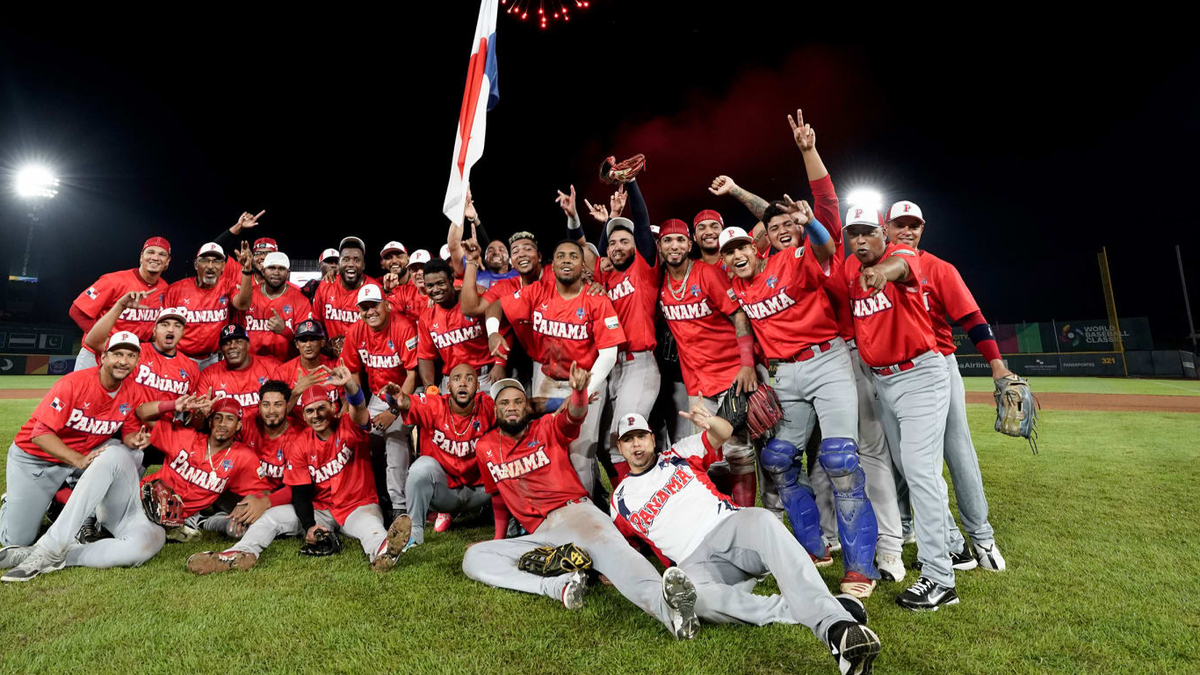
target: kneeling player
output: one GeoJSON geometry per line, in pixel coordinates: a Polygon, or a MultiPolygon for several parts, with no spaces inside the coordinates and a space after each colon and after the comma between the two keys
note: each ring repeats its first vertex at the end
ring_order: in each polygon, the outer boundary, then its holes
{"type": "Polygon", "coordinates": [[[492,385],[498,427],[480,439],[475,449],[482,477],[492,501],[496,519],[495,540],[473,544],[464,555],[463,568],[468,577],[492,586],[559,598],[569,610],[582,606],[587,577],[579,571],[552,577],[539,576],[518,568],[518,559],[532,548],[573,543],[587,550],[597,571],[607,576],[622,595],[663,623],[678,638],[694,638],[700,624],[695,613],[696,588],[679,568],[668,568],[660,578],[652,564],[626,544],[620,532],[590,501],[568,455],[568,446],[576,439],[588,409],[587,388],[592,375],[572,362],[569,381],[572,392],[566,410],[531,421],[525,388],[515,379],[504,379],[492,385]],[[503,540],[510,511],[531,535],[503,540]]]}
{"type": "Polygon", "coordinates": [[[223,552],[207,551],[190,556],[187,568],[197,574],[208,574],[236,569],[249,569],[276,537],[283,535],[304,535],[307,544],[316,544],[318,529],[332,534],[336,528],[359,541],[373,570],[384,571],[393,567],[409,537],[411,522],[407,515],[399,516],[389,528],[385,526],[375,489],[369,454],[367,426],[370,420],[363,393],[346,367],[340,365],[332,370],[328,384],[343,387],[350,412],[337,417],[323,386],[315,385],[304,391],[300,401],[308,429],[296,435],[286,451],[287,463],[283,476],[284,484],[292,487],[292,504],[269,508],[246,532],[237,544],[223,552]]]}
{"type": "Polygon", "coordinates": [[[860,601],[848,595],[832,597],[806,551],[772,513],[760,508],[737,506],[717,490],[707,475],[708,466],[721,459],[719,449],[733,432],[729,421],[712,415],[698,402],[686,416],[706,431],[684,439],[656,457],[654,436],[643,417],[635,413],[622,416],[618,423],[618,446],[631,471],[613,492],[610,514],[622,532],[648,542],[658,554],[674,561],[696,584],[698,617],[716,623],[801,623],[830,647],[843,673],[868,673],[881,645],[878,638],[866,625],[866,616],[860,601]],[[767,574],[774,574],[782,594],[765,597],[751,593],[756,580],[767,574]]]}

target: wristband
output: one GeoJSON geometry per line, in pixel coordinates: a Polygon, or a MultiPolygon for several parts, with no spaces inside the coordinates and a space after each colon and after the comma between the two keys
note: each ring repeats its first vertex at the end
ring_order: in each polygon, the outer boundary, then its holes
{"type": "Polygon", "coordinates": [[[346,390],[346,394],[347,400],[352,407],[362,406],[365,401],[365,396],[361,388],[352,394],[346,390]]]}
{"type": "Polygon", "coordinates": [[[248,276],[253,274],[252,270],[249,270],[243,269],[242,272],[243,275],[247,275],[248,276]]]}
{"type": "Polygon", "coordinates": [[[163,415],[175,411],[177,405],[173,399],[168,401],[162,401],[158,403],[158,408],[157,410],[159,415],[163,415]]]}
{"type": "Polygon", "coordinates": [[[585,408],[588,406],[588,396],[586,391],[573,390],[570,399],[572,406],[576,407],[585,408]]]}
{"type": "Polygon", "coordinates": [[[804,229],[813,244],[819,246],[823,245],[831,239],[829,233],[824,226],[814,218],[804,225],[804,229]]]}
{"type": "Polygon", "coordinates": [[[500,328],[500,322],[498,318],[494,317],[488,317],[485,321],[486,330],[489,337],[494,334],[499,332],[500,328]]]}
{"type": "Polygon", "coordinates": [[[550,412],[556,411],[561,407],[563,403],[566,399],[561,397],[555,398],[547,398],[545,406],[546,410],[550,412]]]}
{"type": "Polygon", "coordinates": [[[754,349],[754,339],[752,335],[737,336],[739,359],[741,367],[755,368],[754,349]]]}

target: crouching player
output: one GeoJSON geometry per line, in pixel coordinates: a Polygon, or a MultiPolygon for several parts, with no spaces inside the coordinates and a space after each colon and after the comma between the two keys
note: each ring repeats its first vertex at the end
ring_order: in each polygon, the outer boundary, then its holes
{"type": "Polygon", "coordinates": [[[592,373],[571,363],[569,382],[572,393],[565,410],[531,421],[531,411],[524,387],[515,379],[501,379],[490,388],[496,406],[497,428],[479,440],[475,453],[496,517],[495,540],[477,543],[467,549],[462,565],[466,576],[489,585],[557,598],[569,609],[582,607],[587,578],[581,570],[547,578],[519,569],[518,561],[529,549],[573,543],[587,551],[596,570],[608,577],[622,595],[664,624],[677,638],[692,639],[700,626],[695,613],[696,587],[680,569],[671,566],[660,578],[652,564],[630,547],[610,520],[590,501],[568,454],[568,446],[577,438],[588,407],[587,389],[592,373]],[[510,511],[530,535],[504,540],[510,511]]]}
{"type": "Polygon", "coordinates": [[[194,573],[203,575],[235,569],[245,570],[254,566],[262,552],[276,537],[284,535],[303,535],[309,544],[316,544],[318,529],[330,533],[339,530],[359,541],[373,570],[386,571],[394,565],[409,537],[411,522],[407,515],[399,516],[389,528],[385,526],[375,489],[368,444],[370,418],[362,391],[347,368],[341,363],[331,371],[327,384],[344,388],[350,408],[348,413],[337,416],[323,386],[315,385],[304,391],[300,402],[308,429],[297,434],[285,450],[287,465],[283,473],[283,482],[292,488],[292,504],[269,508],[247,531],[237,544],[223,552],[206,551],[189,557],[187,568],[194,573]]]}
{"type": "Polygon", "coordinates": [[[618,446],[631,472],[612,493],[610,514],[622,532],[648,542],[659,555],[671,559],[695,582],[697,592],[696,613],[702,619],[716,623],[746,623],[756,625],[774,623],[804,624],[829,646],[843,673],[868,673],[881,645],[877,635],[866,626],[866,615],[860,601],[850,595],[831,595],[804,548],[771,512],[760,508],[737,506],[718,491],[706,474],[709,465],[721,459],[720,446],[733,434],[729,421],[710,414],[701,402],[684,415],[705,431],[681,440],[660,455],[655,455],[655,438],[644,418],[636,413],[626,414],[618,422],[618,446]],[[755,581],[767,574],[775,575],[781,594],[768,596],[752,594],[755,581]]]}

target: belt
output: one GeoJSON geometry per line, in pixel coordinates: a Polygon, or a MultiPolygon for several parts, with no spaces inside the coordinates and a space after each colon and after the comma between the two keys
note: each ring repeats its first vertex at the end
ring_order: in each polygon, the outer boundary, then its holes
{"type": "Polygon", "coordinates": [[[881,368],[870,368],[873,372],[881,376],[885,376],[907,371],[915,368],[915,363],[911,360],[909,360],[904,362],[881,368]]]}
{"type": "Polygon", "coordinates": [[[802,362],[816,357],[832,348],[833,340],[822,343],[811,345],[803,348],[791,357],[776,359],[768,359],[768,363],[795,362],[802,362]]]}
{"type": "Polygon", "coordinates": [[[635,355],[641,353],[646,353],[652,350],[630,351],[625,351],[623,350],[618,352],[618,359],[626,362],[635,360],[635,355]]]}
{"type": "Polygon", "coordinates": [[[590,499],[586,496],[571,500],[567,500],[563,505],[564,506],[575,504],[585,503],[589,503],[590,499]]]}
{"type": "Polygon", "coordinates": [[[857,350],[856,339],[852,338],[846,341],[847,347],[852,350],[857,350]]]}

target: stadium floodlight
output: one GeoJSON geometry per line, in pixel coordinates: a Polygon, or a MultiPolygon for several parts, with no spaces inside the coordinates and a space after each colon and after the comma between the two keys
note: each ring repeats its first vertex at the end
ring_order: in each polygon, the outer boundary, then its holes
{"type": "Polygon", "coordinates": [[[58,192],[59,181],[47,167],[40,165],[29,165],[20,169],[16,174],[13,186],[18,196],[28,199],[33,198],[40,198],[47,199],[55,197],[58,192]]]}
{"type": "Polygon", "coordinates": [[[868,188],[858,188],[850,191],[847,197],[848,205],[871,209],[877,211],[882,210],[883,204],[883,196],[879,191],[868,188]]]}

